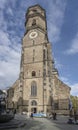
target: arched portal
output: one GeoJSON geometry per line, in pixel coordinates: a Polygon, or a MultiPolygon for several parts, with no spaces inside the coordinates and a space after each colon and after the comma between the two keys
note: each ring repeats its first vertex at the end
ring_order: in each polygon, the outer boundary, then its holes
{"type": "Polygon", "coordinates": [[[31,112],[36,113],[37,113],[37,102],[34,100],[32,100],[31,103],[31,112]]]}

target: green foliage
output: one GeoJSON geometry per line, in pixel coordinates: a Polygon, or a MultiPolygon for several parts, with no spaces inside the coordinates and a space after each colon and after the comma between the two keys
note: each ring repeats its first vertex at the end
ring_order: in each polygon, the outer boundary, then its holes
{"type": "Polygon", "coordinates": [[[71,94],[71,99],[74,111],[78,111],[78,97],[76,96],[72,96],[71,94]]]}

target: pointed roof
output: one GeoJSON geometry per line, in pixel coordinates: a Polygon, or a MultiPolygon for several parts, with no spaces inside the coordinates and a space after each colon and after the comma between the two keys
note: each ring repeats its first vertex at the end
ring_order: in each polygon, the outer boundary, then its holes
{"type": "Polygon", "coordinates": [[[46,11],[38,4],[31,6],[27,9],[30,10],[31,8],[35,8],[35,7],[39,8],[44,11],[46,11]]]}

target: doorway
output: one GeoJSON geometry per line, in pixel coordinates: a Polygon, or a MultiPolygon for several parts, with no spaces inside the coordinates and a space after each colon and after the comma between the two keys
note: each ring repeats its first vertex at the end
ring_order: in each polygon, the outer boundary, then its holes
{"type": "Polygon", "coordinates": [[[36,113],[37,113],[37,108],[31,108],[31,112],[36,113]]]}

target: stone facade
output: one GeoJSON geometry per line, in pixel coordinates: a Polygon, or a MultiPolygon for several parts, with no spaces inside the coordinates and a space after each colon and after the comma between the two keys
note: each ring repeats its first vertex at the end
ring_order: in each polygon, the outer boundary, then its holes
{"type": "Polygon", "coordinates": [[[18,111],[22,111],[26,110],[28,112],[42,112],[46,113],[50,112],[54,109],[68,109],[68,101],[70,94],[70,88],[66,85],[60,80],[59,80],[57,71],[55,71],[55,69],[52,55],[51,50],[52,52],[51,45],[48,40],[47,31],[46,16],[45,11],[43,8],[38,5],[36,5],[29,8],[28,8],[26,16],[26,23],[25,21],[26,32],[24,35],[22,42],[22,43],[21,62],[19,78],[13,86],[8,90],[13,89],[14,91],[14,93],[12,99],[15,105],[16,102],[16,105],[12,107],[15,107],[20,110],[18,111]],[[63,101],[65,102],[67,103],[63,103],[63,101]]]}
{"type": "Polygon", "coordinates": [[[53,100],[54,104],[54,110],[64,114],[68,114],[69,112],[69,102],[70,94],[70,90],[71,90],[69,86],[68,86],[64,83],[58,78],[55,76],[54,77],[53,81],[54,79],[53,83],[54,81],[54,91],[53,96],[54,102],[53,100]]]}
{"type": "Polygon", "coordinates": [[[7,90],[7,108],[11,109],[15,109],[13,108],[17,109],[18,108],[19,94],[19,80],[20,79],[16,80],[14,84],[12,85],[13,86],[8,89],[7,90]]]}

